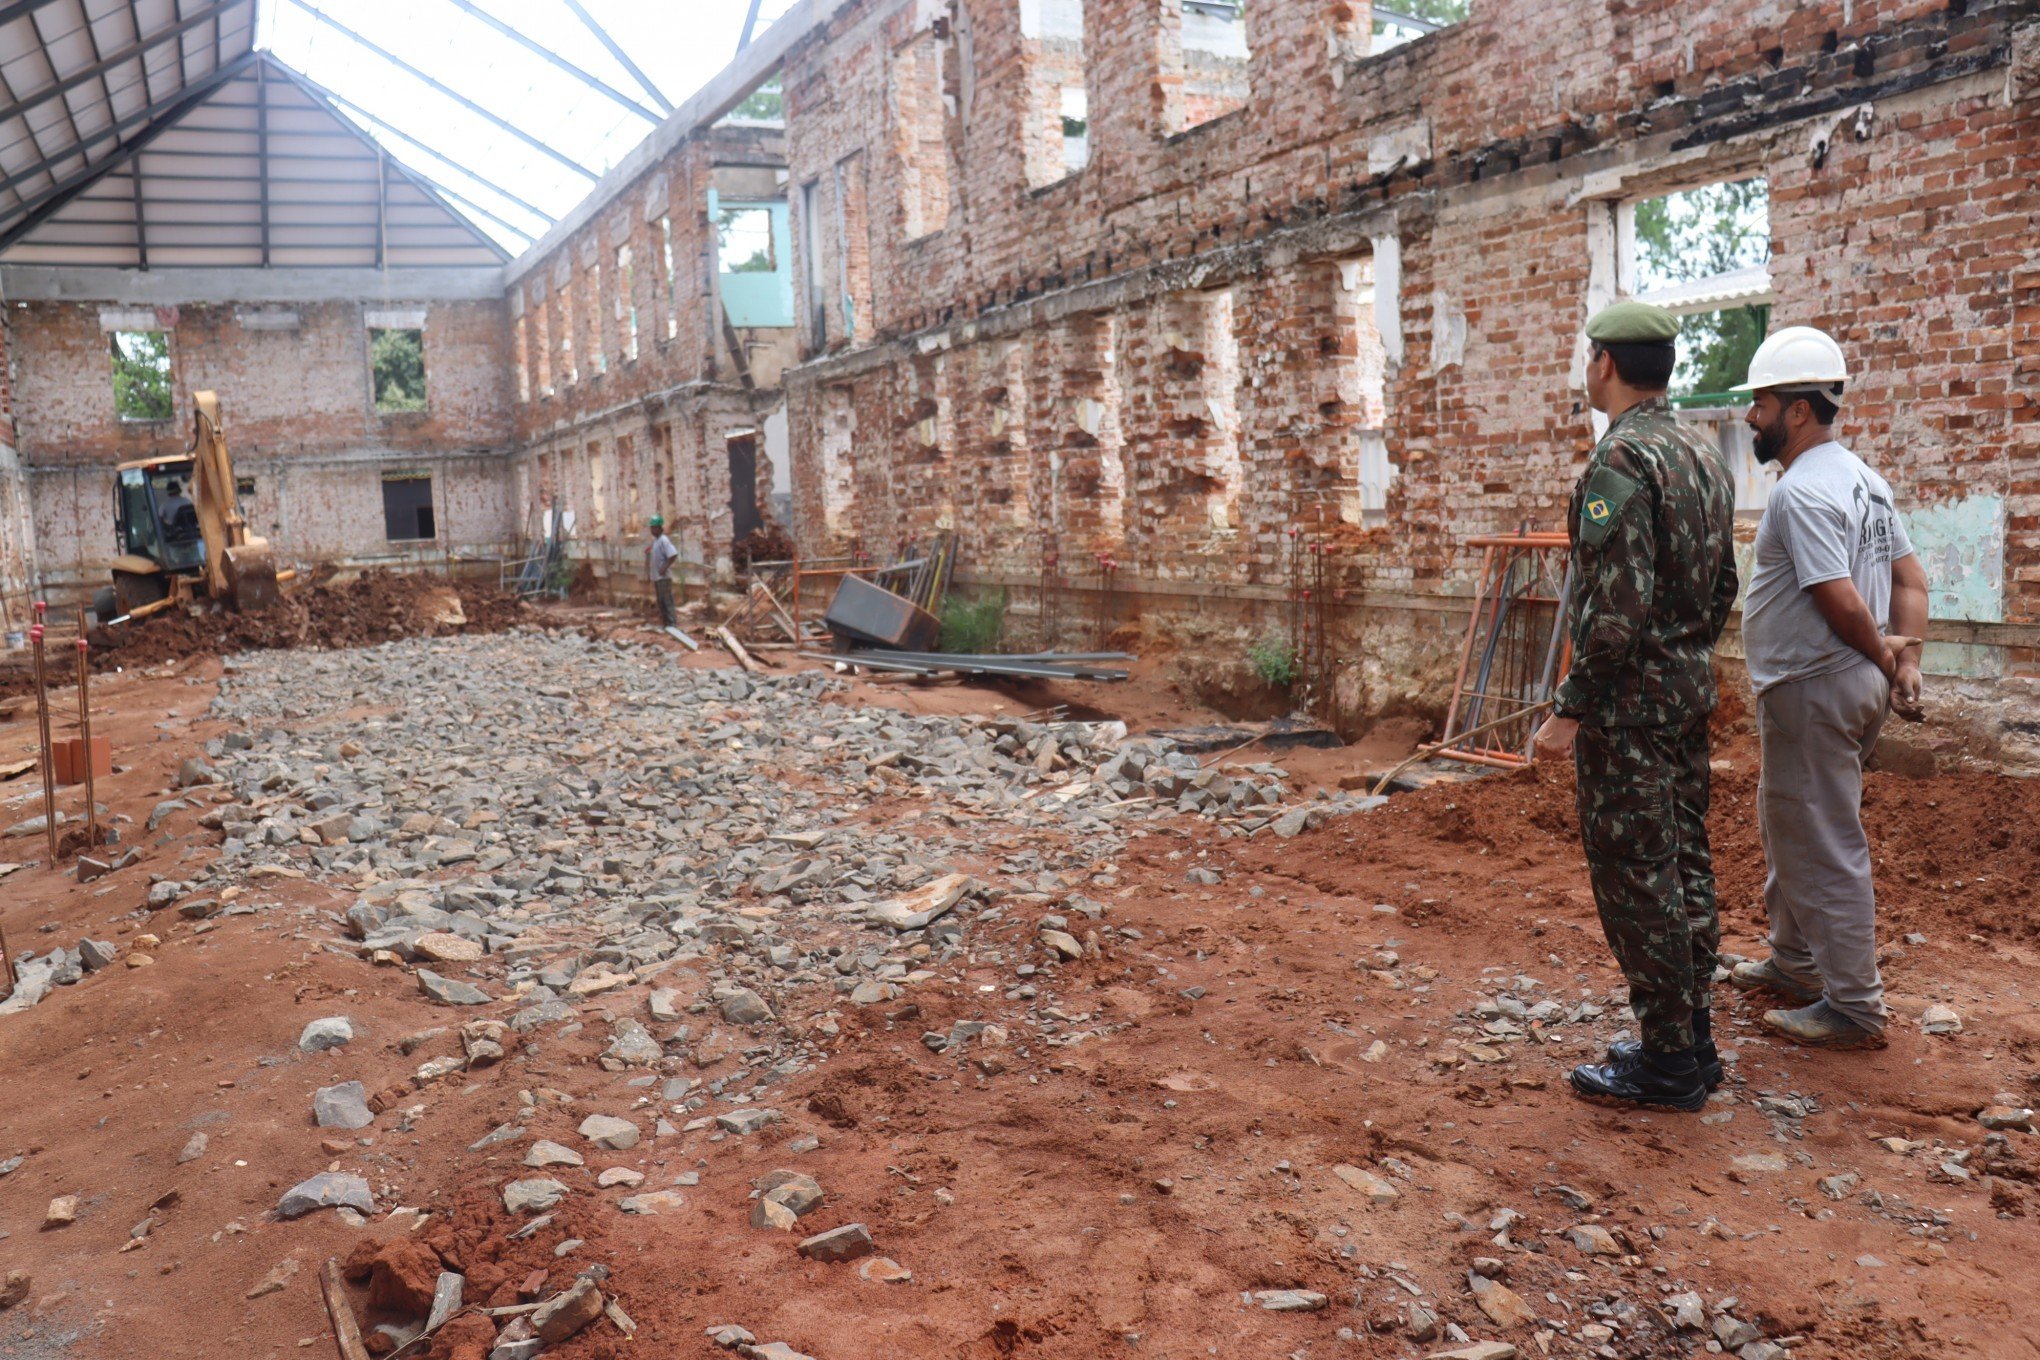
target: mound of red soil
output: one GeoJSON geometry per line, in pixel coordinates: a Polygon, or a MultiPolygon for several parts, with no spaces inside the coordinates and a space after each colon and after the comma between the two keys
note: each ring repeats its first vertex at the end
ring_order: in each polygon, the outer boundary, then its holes
{"type": "MultiPolygon", "coordinates": [[[[299,647],[328,648],[363,646],[410,636],[503,630],[531,617],[525,604],[488,583],[449,579],[440,574],[373,571],[344,582],[312,584],[289,592],[277,608],[259,613],[169,610],[132,623],[93,631],[91,653],[94,670],[144,668],[196,656],[299,647]]],[[[0,673],[0,695],[32,690],[25,653],[0,673]]],[[[53,660],[64,664],[56,683],[71,683],[69,650],[53,660]]]]}

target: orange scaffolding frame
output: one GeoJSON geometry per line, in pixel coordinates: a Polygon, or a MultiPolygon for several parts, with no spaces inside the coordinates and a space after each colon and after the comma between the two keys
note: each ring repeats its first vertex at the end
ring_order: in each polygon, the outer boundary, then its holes
{"type": "Polygon", "coordinates": [[[1570,664],[1570,644],[1565,624],[1570,587],[1570,543],[1567,534],[1523,531],[1514,534],[1474,536],[1465,543],[1483,553],[1458,670],[1442,738],[1433,751],[1437,757],[1507,769],[1527,765],[1537,717],[1570,664]]]}

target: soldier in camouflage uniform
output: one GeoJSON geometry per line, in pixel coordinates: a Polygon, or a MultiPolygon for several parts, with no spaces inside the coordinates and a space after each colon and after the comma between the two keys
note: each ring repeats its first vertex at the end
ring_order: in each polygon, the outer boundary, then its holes
{"type": "Polygon", "coordinates": [[[1711,657],[1738,590],[1733,547],[1734,480],[1718,450],[1679,424],[1666,396],[1679,323],[1662,309],[1631,302],[1608,307],[1589,319],[1588,396],[1610,421],[1572,495],[1568,523],[1572,543],[1571,666],[1535,745],[1541,759],[1559,758],[1571,747],[1577,776],[1577,807],[1592,889],[1609,944],[1628,981],[1642,1043],[1617,1043],[1605,1063],[1581,1065],[1570,1076],[1575,1090],[1585,1097],[1685,1110],[1699,1110],[1722,1075],[1711,1037],[1709,992],[1720,940],[1706,823],[1710,776],[1707,722],[1716,700],[1711,657]]]}

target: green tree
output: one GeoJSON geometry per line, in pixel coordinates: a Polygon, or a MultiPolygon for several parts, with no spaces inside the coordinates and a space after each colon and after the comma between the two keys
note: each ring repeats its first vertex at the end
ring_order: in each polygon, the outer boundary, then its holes
{"type": "MultiPolygon", "coordinates": [[[[1376,38],[1391,37],[1400,42],[1419,35],[1419,31],[1408,26],[1398,24],[1387,15],[1394,14],[1425,21],[1433,25],[1448,26],[1468,19],[1471,8],[1470,0],[1386,0],[1379,10],[1374,11],[1372,30],[1376,38]]],[[[1381,50],[1382,44],[1376,43],[1377,50],[1381,50]]]]}
{"type": "MultiPolygon", "coordinates": [[[[1765,180],[1752,179],[1706,186],[1638,203],[1634,226],[1638,291],[1647,291],[1721,275],[1769,262],[1768,192],[1765,180]]],[[[1749,360],[1767,332],[1770,308],[1766,303],[1688,315],[1682,318],[1679,364],[1672,379],[1676,395],[1722,392],[1745,377],[1749,360]]]]}
{"type": "Polygon", "coordinates": [[[414,329],[376,329],[371,334],[371,363],[375,407],[379,413],[419,412],[427,409],[421,331],[414,329]]]}
{"type": "Polygon", "coordinates": [[[734,121],[762,123],[782,123],[784,119],[784,106],[783,93],[779,78],[775,75],[735,106],[726,117],[734,121]]]}
{"type": "Polygon", "coordinates": [[[116,408],[120,419],[140,421],[167,420],[173,417],[168,336],[162,331],[113,332],[111,347],[116,408]]]}

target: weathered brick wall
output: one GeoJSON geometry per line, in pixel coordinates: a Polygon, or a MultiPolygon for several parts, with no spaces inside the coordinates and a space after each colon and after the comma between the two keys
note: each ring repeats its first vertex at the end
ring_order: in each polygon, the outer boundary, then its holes
{"type": "Polygon", "coordinates": [[[35,526],[29,489],[16,446],[11,385],[4,327],[0,327],[0,631],[10,632],[23,629],[29,619],[36,554],[35,526]]]}
{"type": "Polygon", "coordinates": [[[522,355],[522,374],[515,374],[517,451],[509,488],[520,535],[555,494],[576,517],[575,537],[603,584],[629,582],[639,568],[646,519],[661,512],[685,561],[727,573],[732,539],[727,435],[760,426],[779,400],[771,385],[783,363],[765,332],[741,333],[737,343],[768,339],[747,389],[720,323],[713,231],[706,204],[718,172],[773,171],[784,162],[781,135],[769,129],[717,128],[685,140],[608,200],[585,226],[513,266],[507,295],[513,352],[522,355]],[[629,250],[629,271],[619,268],[619,248],[629,250]]]}
{"type": "Polygon", "coordinates": [[[111,469],[119,461],[180,451],[189,445],[192,391],[218,392],[237,473],[257,484],[245,507],[255,531],[269,537],[284,560],[400,561],[460,549],[492,549],[508,537],[509,513],[498,468],[513,442],[508,329],[502,303],[488,299],[404,302],[219,303],[156,308],[155,323],[169,334],[174,417],[160,422],[123,421],[115,408],[109,347],[100,312],[116,302],[18,301],[5,311],[13,383],[21,395],[20,456],[33,499],[38,569],[57,586],[96,585],[112,552],[111,469]],[[388,309],[423,312],[427,411],[380,414],[371,393],[367,312],[388,309]],[[391,544],[385,535],[381,475],[394,470],[433,473],[438,539],[430,545],[391,544]],[[296,317],[293,327],[272,328],[280,313],[296,317]]]}
{"type": "MultiPolygon", "coordinates": [[[[868,0],[788,58],[789,164],[796,185],[861,154],[868,202],[871,342],[817,351],[787,378],[800,535],[813,552],[956,527],[972,572],[1013,583],[1035,579],[1049,550],[1079,579],[1095,551],[1115,555],[1133,586],[1279,592],[1288,578],[1286,536],[1301,519],[1325,527],[1346,600],[1415,603],[1464,588],[1469,533],[1554,526],[1593,431],[1576,381],[1581,320],[1613,292],[1615,204],[1752,173],[1769,180],[1776,321],[1829,328],[1858,370],[1843,431],[1915,507],[1996,513],[2004,543],[1954,544],[1940,570],[2003,575],[2002,620],[2040,621],[2039,279],[2032,262],[2032,223],[2040,218],[2040,7],[2030,3],[1600,4],[1483,0],[1471,21],[1378,56],[1365,56],[1366,9],[1335,0],[1250,6],[1247,107],[1181,134],[1188,95],[1174,13],[1154,0],[1089,0],[1084,21],[1092,161],[1077,175],[1034,186],[1047,84],[1062,78],[1022,34],[1013,0],[901,5],[868,0]],[[950,128],[956,203],[946,228],[909,241],[899,226],[909,184],[886,91],[899,54],[939,40],[929,19],[967,36],[975,65],[950,128]],[[1359,523],[1356,448],[1377,427],[1398,472],[1379,523],[1359,523]],[[1195,325],[1222,294],[1233,309],[1232,347],[1195,325]],[[1215,362],[1236,364],[1230,442],[1215,362]],[[1388,326],[1364,295],[1370,270],[1381,276],[1388,326]]],[[[2013,641],[2000,661],[2029,665],[2030,641],[2013,641]]]]}

